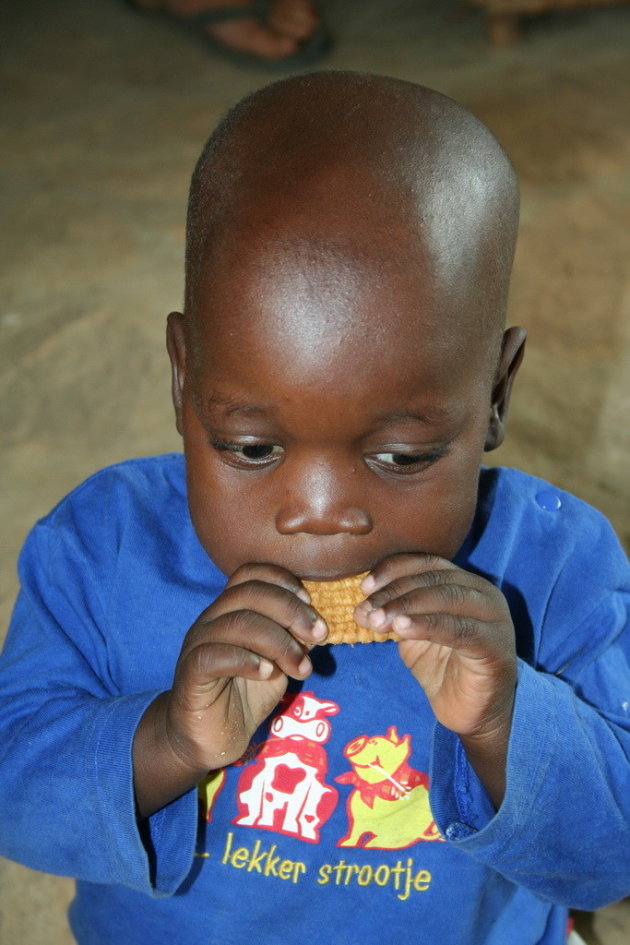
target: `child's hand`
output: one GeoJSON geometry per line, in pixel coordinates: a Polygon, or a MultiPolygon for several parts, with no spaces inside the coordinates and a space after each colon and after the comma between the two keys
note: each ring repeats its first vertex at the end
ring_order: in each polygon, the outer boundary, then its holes
{"type": "Polygon", "coordinates": [[[471,761],[496,803],[500,803],[504,789],[505,759],[510,729],[516,680],[515,634],[508,606],[502,593],[488,581],[441,558],[423,554],[402,554],[390,557],[377,566],[361,585],[370,599],[357,607],[355,612],[358,622],[372,629],[393,630],[402,638],[399,647],[402,659],[423,688],[437,718],[444,726],[459,734],[471,761]]]}
{"type": "Polygon", "coordinates": [[[179,657],[171,690],[158,698],[148,709],[140,723],[134,745],[135,784],[138,807],[144,816],[185,791],[212,769],[221,768],[241,757],[255,731],[284,695],[288,677],[305,679],[313,669],[306,651],[326,637],[327,627],[307,602],[309,596],[297,578],[279,567],[264,565],[245,565],[233,575],[223,593],[203,612],[187,633],[179,657]]]}
{"type": "Polygon", "coordinates": [[[232,576],[225,590],[209,608],[203,612],[186,636],[176,668],[167,718],[167,733],[176,751],[189,763],[208,769],[222,767],[241,757],[253,734],[284,694],[288,676],[303,680],[313,669],[306,651],[326,635],[325,624],[305,601],[309,598],[298,579],[280,568],[263,565],[246,565],[232,576]]]}

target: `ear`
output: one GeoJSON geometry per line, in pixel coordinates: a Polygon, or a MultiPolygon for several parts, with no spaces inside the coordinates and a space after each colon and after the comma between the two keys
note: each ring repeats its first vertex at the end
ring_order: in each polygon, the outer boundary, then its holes
{"type": "Polygon", "coordinates": [[[526,338],[526,330],[518,327],[511,327],[504,332],[500,357],[492,393],[491,411],[484,449],[486,451],[494,450],[503,442],[505,430],[505,422],[511,393],[514,380],[523,358],[526,338]]]}
{"type": "Polygon", "coordinates": [[[167,347],[171,364],[172,390],[172,399],[175,411],[177,429],[181,436],[183,432],[183,423],[182,419],[183,409],[183,397],[185,378],[186,356],[186,347],[184,323],[184,316],[178,312],[171,312],[167,320],[167,347]]]}

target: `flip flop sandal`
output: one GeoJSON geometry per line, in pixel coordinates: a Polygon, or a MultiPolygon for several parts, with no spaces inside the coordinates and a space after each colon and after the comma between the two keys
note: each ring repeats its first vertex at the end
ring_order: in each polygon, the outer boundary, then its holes
{"type": "Polygon", "coordinates": [[[263,24],[267,24],[268,0],[255,0],[250,7],[233,7],[227,6],[189,14],[179,14],[156,5],[144,4],[139,0],[126,0],[127,4],[140,13],[155,13],[176,22],[181,26],[193,31],[197,36],[202,35],[204,40],[213,51],[234,64],[274,70],[291,70],[306,67],[318,61],[329,51],[332,45],[330,35],[321,22],[307,39],[303,41],[294,53],[280,58],[270,59],[243,50],[233,49],[207,33],[206,27],[235,19],[254,18],[263,24]]]}

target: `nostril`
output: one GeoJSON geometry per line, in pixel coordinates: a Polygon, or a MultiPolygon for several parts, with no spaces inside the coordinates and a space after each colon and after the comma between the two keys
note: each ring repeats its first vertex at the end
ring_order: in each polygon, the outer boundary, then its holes
{"type": "Polygon", "coordinates": [[[307,506],[299,507],[294,506],[280,510],[276,518],[276,528],[282,534],[292,534],[301,532],[318,535],[350,534],[357,535],[368,534],[372,528],[372,521],[367,511],[358,507],[349,507],[338,510],[333,509],[321,510],[307,506]]]}
{"type": "Polygon", "coordinates": [[[345,512],[341,517],[339,522],[340,530],[358,534],[365,534],[371,530],[371,521],[369,515],[364,509],[358,508],[349,508],[345,512]]]}

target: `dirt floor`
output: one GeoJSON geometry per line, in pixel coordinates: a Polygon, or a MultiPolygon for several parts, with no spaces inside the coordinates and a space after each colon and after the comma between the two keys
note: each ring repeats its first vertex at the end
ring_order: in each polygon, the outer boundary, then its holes
{"type": "MultiPolygon", "coordinates": [[[[179,448],[171,413],[163,338],[165,313],[181,305],[184,207],[189,176],[197,153],[218,117],[245,93],[275,77],[273,72],[241,69],[209,53],[202,42],[158,18],[136,14],[120,0],[4,1],[1,17],[3,121],[2,295],[0,299],[0,494],[3,540],[0,550],[0,628],[5,628],[16,589],[15,559],[28,527],[65,493],[96,468],[122,458],[179,448]]],[[[630,545],[628,487],[630,381],[629,198],[630,100],[629,89],[630,6],[556,13],[530,21],[519,45],[499,49],[489,45],[481,10],[458,0],[323,0],[322,5],[337,41],[326,66],[387,73],[429,84],[465,103],[491,127],[511,154],[522,183],[522,226],[511,299],[510,321],[529,328],[529,347],[513,402],[507,444],[491,459],[544,476],[600,507],[630,545]]],[[[0,939],[4,945],[70,945],[63,909],[71,892],[70,882],[37,874],[1,861],[0,939]]],[[[580,928],[589,945],[628,945],[630,908],[623,904],[580,918],[580,928]]]]}

